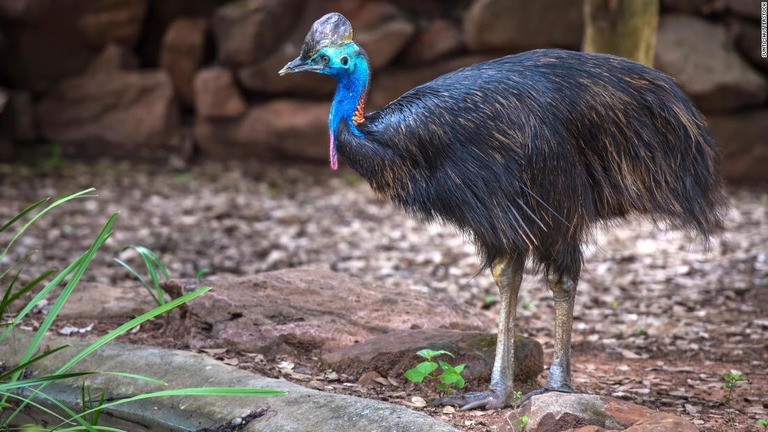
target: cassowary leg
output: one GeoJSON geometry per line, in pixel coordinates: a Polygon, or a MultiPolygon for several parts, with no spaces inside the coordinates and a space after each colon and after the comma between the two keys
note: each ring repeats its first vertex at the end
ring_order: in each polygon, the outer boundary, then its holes
{"type": "Polygon", "coordinates": [[[571,381],[571,339],[574,307],[577,284],[577,279],[560,274],[548,269],[547,276],[547,283],[553,295],[554,303],[554,347],[553,360],[549,370],[547,384],[541,389],[528,393],[521,398],[518,404],[523,404],[533,396],[551,391],[569,393],[574,393],[571,381]]]}
{"type": "Polygon", "coordinates": [[[515,319],[518,295],[523,273],[525,259],[521,257],[499,259],[493,263],[492,274],[500,293],[500,303],[499,324],[494,363],[489,390],[481,392],[452,395],[436,399],[429,405],[458,405],[463,410],[478,408],[496,409],[511,405],[514,401],[514,389],[513,385],[514,367],[514,355],[515,319]]]}

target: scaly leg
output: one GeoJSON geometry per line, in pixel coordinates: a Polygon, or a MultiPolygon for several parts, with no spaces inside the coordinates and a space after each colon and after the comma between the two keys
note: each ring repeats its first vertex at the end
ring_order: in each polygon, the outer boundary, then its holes
{"type": "Polygon", "coordinates": [[[514,401],[514,389],[513,385],[514,365],[515,318],[516,314],[518,294],[524,268],[525,259],[521,257],[499,259],[493,263],[492,273],[500,294],[500,305],[499,322],[494,364],[491,376],[491,383],[487,391],[457,395],[452,395],[436,399],[429,405],[459,405],[464,410],[479,408],[496,409],[511,405],[514,401]]]}
{"type": "Polygon", "coordinates": [[[543,388],[527,394],[519,401],[520,406],[533,396],[553,391],[568,393],[574,393],[571,380],[571,340],[574,306],[578,279],[555,273],[550,267],[547,272],[547,282],[554,298],[554,347],[553,360],[549,370],[547,384],[543,388]]]}

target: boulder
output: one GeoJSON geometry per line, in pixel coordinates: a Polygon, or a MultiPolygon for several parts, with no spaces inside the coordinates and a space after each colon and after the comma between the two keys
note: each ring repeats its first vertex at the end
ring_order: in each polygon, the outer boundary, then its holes
{"type": "Polygon", "coordinates": [[[519,51],[537,48],[556,47],[578,49],[581,43],[583,28],[582,2],[567,0],[539,0],[534,2],[523,0],[474,0],[465,14],[463,29],[464,37],[469,48],[474,51],[519,51]]]}
{"type": "Polygon", "coordinates": [[[213,13],[211,25],[216,43],[219,62],[232,66],[243,66],[259,61],[276,49],[291,33],[294,29],[303,4],[303,0],[244,0],[233,2],[227,2],[213,13]]]}
{"type": "Polygon", "coordinates": [[[213,120],[197,117],[193,136],[204,154],[216,159],[245,158],[251,157],[266,158],[287,158],[320,161],[328,159],[328,124],[329,102],[314,102],[290,99],[277,99],[257,105],[251,106],[244,115],[237,119],[229,120],[213,120]]]}
{"type": "Polygon", "coordinates": [[[222,67],[211,67],[198,71],[194,80],[194,92],[195,110],[198,116],[207,119],[228,119],[240,117],[247,110],[247,105],[235,83],[232,73],[229,69],[222,67]]]}
{"type": "Polygon", "coordinates": [[[203,18],[207,20],[223,2],[219,0],[151,0],[148,5],[144,27],[141,38],[141,42],[137,48],[137,54],[141,59],[143,65],[151,67],[158,66],[162,41],[169,26],[176,20],[180,18],[203,18]]]}
{"type": "Polygon", "coordinates": [[[768,82],[739,56],[729,38],[725,28],[696,17],[681,15],[667,15],[661,17],[657,38],[656,67],[677,79],[681,87],[701,109],[709,111],[723,111],[739,109],[762,104],[765,100],[768,93],[768,82]]]}
{"type": "Polygon", "coordinates": [[[99,49],[110,43],[116,43],[128,46],[134,46],[138,40],[141,32],[147,7],[148,0],[79,0],[84,6],[83,13],[77,17],[76,25],[83,40],[92,48],[99,49]]]}
{"type": "Polygon", "coordinates": [[[205,55],[206,43],[207,21],[202,18],[179,18],[170,25],[163,39],[160,56],[160,66],[169,74],[180,101],[188,106],[194,105],[194,93],[193,84],[195,73],[203,61],[205,55]]]}
{"type": "Polygon", "coordinates": [[[754,42],[760,40],[760,29],[758,24],[748,20],[733,17],[729,17],[726,23],[729,33],[733,39],[736,46],[742,55],[750,61],[752,65],[763,71],[763,73],[768,73],[768,60],[762,57],[760,44],[754,42]]]}
{"type": "Polygon", "coordinates": [[[114,44],[110,44],[105,47],[100,56],[93,61],[86,70],[86,74],[91,74],[105,72],[127,70],[133,70],[137,69],[139,65],[139,61],[133,53],[122,45],[114,44]]]}
{"type": "Polygon", "coordinates": [[[711,15],[714,13],[722,13],[725,9],[725,4],[723,0],[662,0],[661,4],[663,12],[676,12],[695,15],[702,15],[706,16],[711,15]]]}
{"type": "Polygon", "coordinates": [[[335,89],[335,81],[330,77],[314,73],[302,73],[279,76],[278,71],[287,63],[297,57],[300,49],[300,43],[290,41],[283,44],[273,53],[262,61],[237,69],[237,77],[240,84],[247,90],[251,92],[269,95],[286,95],[325,99],[330,99],[335,89]]]}
{"type": "Polygon", "coordinates": [[[724,176],[730,181],[741,183],[768,182],[768,130],[768,110],[763,109],[748,112],[728,114],[708,115],[707,120],[710,128],[721,149],[723,160],[723,168],[724,176]]]}
{"type": "Polygon", "coordinates": [[[754,20],[758,23],[761,18],[761,3],[753,0],[725,0],[725,3],[728,10],[737,15],[754,20]]]}
{"type": "Polygon", "coordinates": [[[366,51],[372,69],[377,70],[389,64],[401,52],[416,33],[415,25],[404,16],[401,11],[392,4],[381,1],[364,2],[364,5],[348,17],[355,31],[355,41],[366,51]]]}
{"type": "Polygon", "coordinates": [[[40,101],[36,108],[36,114],[43,137],[87,153],[95,152],[99,155],[150,155],[160,147],[176,144],[179,132],[179,112],[175,102],[171,80],[164,71],[143,71],[97,70],[76,77],[65,79],[40,101]]]}
{"type": "Polygon", "coordinates": [[[619,430],[637,432],[673,431],[682,432],[696,432],[696,427],[688,421],[667,413],[656,413],[649,409],[629,402],[605,396],[584,394],[566,394],[553,392],[532,397],[529,402],[506,416],[506,425],[502,425],[501,431],[517,431],[521,416],[527,416],[528,420],[524,430],[528,432],[548,432],[563,431],[596,432],[619,430]]]}
{"type": "Polygon", "coordinates": [[[0,158],[9,159],[12,152],[11,141],[20,142],[29,142],[35,140],[37,136],[35,124],[34,103],[31,94],[25,91],[5,89],[0,86],[0,136],[4,137],[6,142],[4,150],[0,150],[0,158]]]}
{"type": "Polygon", "coordinates": [[[435,19],[425,25],[407,47],[402,56],[403,63],[409,65],[430,63],[447,56],[458,53],[463,49],[464,45],[463,37],[458,27],[448,20],[442,19],[435,19]]]}
{"type": "MultiPolygon", "coordinates": [[[[466,364],[463,375],[467,383],[487,387],[494,361],[496,341],[496,334],[437,328],[422,329],[393,331],[322,355],[321,359],[338,371],[349,371],[353,373],[365,364],[366,371],[375,371],[384,376],[401,377],[404,372],[422,360],[414,354],[421,349],[446,350],[455,356],[444,359],[453,364],[466,364]]],[[[525,337],[518,337],[515,342],[515,382],[529,390],[536,387],[537,378],[543,371],[543,349],[537,340],[525,337]]]]}
{"type": "Polygon", "coordinates": [[[46,93],[63,78],[82,73],[103,47],[111,42],[131,45],[135,43],[140,33],[147,0],[76,0],[62,1],[40,0],[19,0],[8,2],[0,2],[0,14],[3,18],[3,30],[6,41],[4,51],[0,58],[0,73],[13,87],[28,90],[38,95],[46,93]]]}
{"type": "Polygon", "coordinates": [[[481,324],[471,309],[448,299],[439,299],[433,295],[405,289],[369,287],[361,280],[342,274],[320,269],[288,269],[235,278],[217,278],[201,282],[189,280],[176,280],[165,283],[164,288],[172,297],[177,297],[204,284],[213,287],[210,293],[187,303],[187,326],[190,330],[188,343],[194,348],[226,347],[234,350],[261,353],[265,355],[301,355],[336,350],[388,332],[413,328],[451,328],[478,330],[481,324]]]}

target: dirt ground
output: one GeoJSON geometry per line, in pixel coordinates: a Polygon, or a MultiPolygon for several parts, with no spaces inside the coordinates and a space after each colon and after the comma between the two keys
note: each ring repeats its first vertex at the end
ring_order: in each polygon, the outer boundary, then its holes
{"type": "MultiPolygon", "coordinates": [[[[149,165],[109,162],[85,164],[60,161],[42,166],[0,165],[0,221],[5,221],[28,204],[46,196],[57,197],[92,186],[97,188],[98,197],[79,200],[55,211],[15,245],[2,267],[37,249],[24,272],[28,277],[50,267],[62,267],[85,249],[112,212],[121,212],[115,233],[86,275],[87,280],[133,287],[137,283],[111,260],[117,256],[137,265],[134,255],[120,250],[130,244],[141,244],[158,253],[174,277],[192,277],[204,268],[208,274],[244,274],[289,267],[323,267],[350,274],[384,287],[397,285],[453,298],[476,307],[491,332],[496,328],[495,288],[487,274],[475,275],[478,263],[472,246],[450,227],[421,224],[387,202],[381,202],[358,177],[349,172],[332,173],[319,167],[268,167],[253,163],[203,163],[180,172],[149,165]]],[[[768,194],[765,189],[730,189],[731,204],[726,231],[707,248],[680,232],[667,232],[639,219],[599,228],[586,251],[575,314],[573,354],[574,384],[579,392],[610,395],[685,417],[703,431],[757,431],[756,420],[768,417],[768,194]],[[736,370],[749,380],[737,385],[728,404],[722,375],[736,370]]],[[[364,385],[360,376],[347,376],[324,369],[312,351],[296,358],[265,358],[257,354],[213,351],[208,353],[228,363],[274,377],[280,376],[320,390],[376,398],[413,407],[468,431],[489,431],[500,426],[501,413],[484,411],[454,412],[450,409],[421,407],[421,399],[429,400],[437,395],[429,388],[406,383],[402,377],[384,377],[364,385]]],[[[528,269],[521,293],[518,327],[523,334],[537,338],[545,348],[545,361],[551,357],[552,306],[541,276],[528,269]]],[[[155,321],[124,337],[126,341],[179,348],[178,325],[155,321]]],[[[123,322],[125,317],[106,317],[99,322],[61,322],[57,326],[95,324],[95,333],[106,331],[123,322]]],[[[5,245],[10,235],[0,233],[0,245],[5,245]]]]}

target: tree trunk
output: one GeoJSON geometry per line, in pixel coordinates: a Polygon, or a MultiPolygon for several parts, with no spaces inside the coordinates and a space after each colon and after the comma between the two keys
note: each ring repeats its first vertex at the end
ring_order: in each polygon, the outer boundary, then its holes
{"type": "Polygon", "coordinates": [[[586,52],[600,52],[612,54],[627,58],[648,66],[652,66],[654,56],[659,15],[659,0],[585,0],[584,5],[585,31],[582,50],[586,52]]]}

